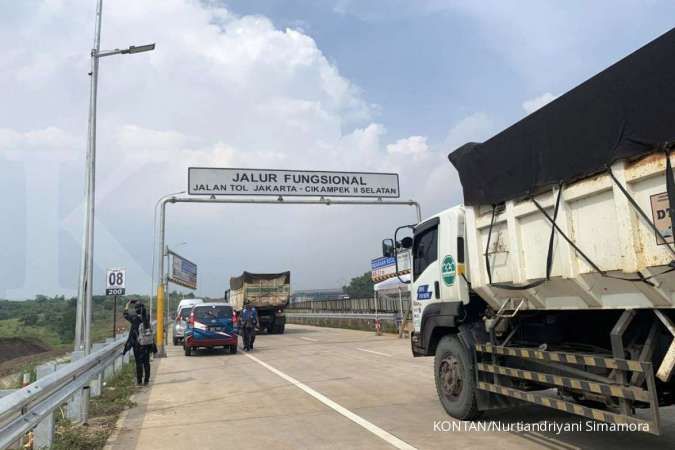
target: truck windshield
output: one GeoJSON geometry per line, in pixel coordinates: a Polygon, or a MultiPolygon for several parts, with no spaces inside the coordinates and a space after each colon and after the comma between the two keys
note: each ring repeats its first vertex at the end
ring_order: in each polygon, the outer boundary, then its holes
{"type": "Polygon", "coordinates": [[[183,320],[185,320],[189,317],[191,310],[191,308],[182,308],[179,313],[179,317],[183,320]]]}
{"type": "Polygon", "coordinates": [[[232,314],[232,307],[224,305],[218,305],[216,306],[200,306],[194,308],[195,316],[196,320],[201,320],[217,318],[231,318],[232,314]]]}

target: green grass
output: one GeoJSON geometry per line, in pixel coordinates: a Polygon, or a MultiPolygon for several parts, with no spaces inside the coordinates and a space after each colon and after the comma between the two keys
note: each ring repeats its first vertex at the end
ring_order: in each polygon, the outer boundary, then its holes
{"type": "Polygon", "coordinates": [[[125,410],[136,405],[129,399],[135,390],[135,365],[133,361],[128,364],[124,365],[122,370],[103,388],[102,396],[90,399],[89,420],[89,425],[74,425],[67,420],[62,418],[57,421],[57,427],[54,442],[50,450],[98,450],[103,448],[114,429],[120,414],[125,410]]]}
{"type": "MultiPolygon", "coordinates": [[[[0,320],[0,338],[5,337],[18,337],[35,338],[55,349],[72,349],[73,341],[63,342],[60,336],[53,330],[44,326],[39,326],[25,325],[17,318],[0,320]]],[[[92,322],[92,342],[100,342],[112,336],[112,318],[98,318],[92,322]]],[[[129,323],[120,317],[117,322],[118,326],[126,327],[129,323]]]]}
{"type": "Polygon", "coordinates": [[[32,326],[22,324],[18,318],[0,320],[0,337],[33,337],[38,339],[54,348],[58,348],[64,345],[56,332],[48,328],[41,326],[32,326]]]}

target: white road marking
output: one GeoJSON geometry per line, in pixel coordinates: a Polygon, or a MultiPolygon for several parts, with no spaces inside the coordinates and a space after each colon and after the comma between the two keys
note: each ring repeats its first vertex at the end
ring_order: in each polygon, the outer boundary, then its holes
{"type": "Polygon", "coordinates": [[[314,342],[318,340],[316,339],[315,339],[307,337],[301,337],[299,338],[307,341],[311,341],[314,342]]]}
{"type": "Polygon", "coordinates": [[[361,348],[357,348],[357,350],[370,353],[388,357],[389,357],[393,356],[390,354],[384,353],[366,349],[361,348]]]}
{"type": "Polygon", "coordinates": [[[244,355],[305,392],[340,414],[374,434],[396,448],[407,450],[417,450],[416,448],[359,416],[306,385],[255,357],[247,353],[244,355]]]}

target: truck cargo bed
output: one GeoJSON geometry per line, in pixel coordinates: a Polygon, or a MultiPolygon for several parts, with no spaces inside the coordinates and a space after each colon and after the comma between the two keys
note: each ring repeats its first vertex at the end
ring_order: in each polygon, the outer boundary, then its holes
{"type": "Polygon", "coordinates": [[[552,223],[537,207],[536,202],[553,218],[558,192],[558,187],[529,199],[508,201],[498,206],[494,215],[492,206],[466,206],[466,225],[468,256],[468,272],[472,288],[495,308],[499,308],[511,298],[509,310],[523,300],[522,309],[593,309],[672,308],[675,304],[675,274],[671,265],[675,256],[665,176],[666,158],[664,153],[655,153],[634,162],[619,161],[611,166],[616,183],[607,172],[563,186],[555,222],[560,229],[554,235],[552,264],[550,268],[550,279],[535,287],[523,290],[510,290],[495,285],[504,284],[522,286],[546,279],[547,261],[552,223]],[[631,197],[667,240],[662,241],[650,225],[630,202],[631,197]],[[492,279],[490,284],[488,273],[488,262],[492,279]],[[565,234],[577,249],[561,235],[565,234]]]}

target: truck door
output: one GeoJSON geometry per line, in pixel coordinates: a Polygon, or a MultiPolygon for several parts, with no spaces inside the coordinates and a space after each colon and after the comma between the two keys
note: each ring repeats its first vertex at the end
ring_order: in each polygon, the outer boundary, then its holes
{"type": "Polygon", "coordinates": [[[440,300],[446,302],[456,302],[460,301],[467,302],[469,297],[468,287],[462,276],[465,267],[465,248],[464,231],[465,215],[463,207],[454,207],[443,213],[440,218],[438,241],[438,255],[440,275],[440,300]]]}
{"type": "Polygon", "coordinates": [[[412,255],[413,259],[411,299],[413,307],[413,321],[415,332],[419,334],[421,326],[421,317],[426,306],[440,298],[440,292],[439,277],[440,271],[438,257],[438,238],[439,218],[435,217],[424,222],[415,227],[412,255]]]}

